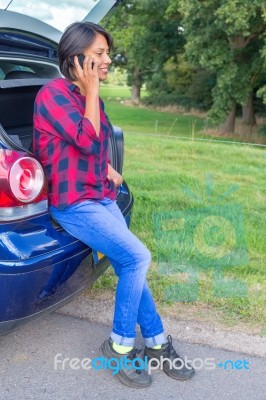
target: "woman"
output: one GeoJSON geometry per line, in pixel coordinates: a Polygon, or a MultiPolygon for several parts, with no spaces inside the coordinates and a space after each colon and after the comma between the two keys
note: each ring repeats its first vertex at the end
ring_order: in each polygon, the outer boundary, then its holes
{"type": "MultiPolygon", "coordinates": [[[[161,319],[156,310],[155,304],[146,281],[146,275],[151,259],[150,253],[141,241],[128,229],[121,212],[116,203],[116,188],[122,184],[122,176],[114,170],[108,161],[108,139],[110,135],[110,127],[104,111],[104,105],[99,96],[100,81],[106,80],[111,62],[109,54],[112,44],[112,38],[101,26],[86,22],[77,22],[68,27],[61,38],[58,48],[59,65],[64,78],[58,78],[43,86],[36,98],[34,113],[34,152],[44,165],[48,177],[50,210],[52,217],[68,232],[95,250],[106,255],[109,259],[118,277],[112,330],[110,336],[101,346],[100,350],[106,358],[124,358],[133,361],[139,351],[134,346],[136,324],[139,323],[146,345],[144,354],[149,358],[167,357],[173,360],[179,358],[172,345],[171,337],[166,338],[161,319]]],[[[131,387],[148,387],[152,381],[150,375],[133,364],[131,368],[122,368],[117,375],[122,382],[131,387]]],[[[183,368],[173,369],[165,362],[163,368],[168,375],[176,379],[189,379],[194,373],[194,369],[178,364],[183,368]]]]}

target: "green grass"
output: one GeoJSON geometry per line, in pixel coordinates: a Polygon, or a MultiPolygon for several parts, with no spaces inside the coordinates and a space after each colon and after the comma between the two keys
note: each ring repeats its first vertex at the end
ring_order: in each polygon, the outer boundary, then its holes
{"type": "MultiPolygon", "coordinates": [[[[134,195],[135,201],[131,229],[147,246],[152,251],[153,263],[148,275],[149,283],[158,305],[173,310],[177,307],[187,315],[193,314],[193,318],[208,313],[215,319],[235,325],[245,323],[262,328],[265,323],[266,257],[266,180],[265,176],[266,158],[264,149],[241,145],[210,142],[185,141],[167,136],[161,137],[141,134],[125,133],[125,159],[123,175],[134,195]],[[192,270],[189,274],[187,269],[179,270],[174,267],[167,270],[162,268],[163,263],[175,265],[180,254],[185,254],[193,260],[193,251],[186,253],[187,241],[194,231],[192,222],[192,231],[188,231],[188,237],[179,235],[180,221],[195,212],[195,222],[207,207],[206,217],[212,216],[215,209],[221,210],[220,215],[225,221],[224,236],[219,237],[219,232],[211,231],[211,236],[203,238],[218,248],[229,236],[228,220],[240,238],[241,245],[246,252],[246,256],[228,266],[221,264],[219,258],[211,260],[209,267],[205,268],[204,263],[197,254],[192,270]],[[158,212],[167,225],[160,225],[161,232],[154,224],[154,218],[158,217],[158,212]],[[183,295],[181,291],[182,286],[178,286],[180,292],[171,292],[171,286],[183,284],[183,295]],[[237,210],[238,222],[232,218],[234,206],[237,210]],[[186,283],[190,283],[188,293],[186,289],[186,283]],[[191,293],[195,295],[194,299],[190,297],[191,293]]],[[[145,119],[145,114],[148,110],[129,108],[125,112],[130,120],[135,115],[135,132],[142,132],[149,127],[145,119]]],[[[96,290],[115,289],[116,279],[111,269],[95,283],[96,290]]],[[[190,136],[189,129],[183,124],[184,135],[190,136]]],[[[114,111],[116,104],[108,103],[107,108],[114,111]]],[[[164,120],[166,124],[169,117],[167,113],[164,120]]],[[[117,113],[116,120],[120,117],[117,113]]]]}
{"type": "Polygon", "coordinates": [[[131,96],[131,92],[129,87],[124,85],[118,85],[106,84],[102,84],[101,87],[101,96],[105,101],[107,98],[112,99],[129,99],[131,96]]]}
{"type": "Polygon", "coordinates": [[[125,104],[125,100],[129,100],[131,95],[130,90],[127,86],[105,85],[101,85],[101,96],[105,103],[105,108],[108,115],[113,124],[123,127],[124,132],[135,132],[174,136],[181,136],[190,137],[194,135],[198,137],[208,137],[202,133],[204,126],[204,119],[196,116],[178,115],[172,112],[167,112],[157,111],[125,104]]]}
{"type": "Polygon", "coordinates": [[[121,126],[125,132],[136,132],[172,136],[178,136],[191,137],[194,135],[197,137],[208,137],[202,133],[204,127],[204,121],[202,118],[182,115],[177,115],[173,113],[148,110],[148,109],[129,106],[122,106],[118,103],[106,102],[106,110],[113,124],[116,125],[121,126]]]}
{"type": "MultiPolygon", "coordinates": [[[[111,121],[115,125],[121,126],[125,132],[133,132],[154,134],[158,135],[202,139],[225,141],[262,143],[266,144],[266,139],[265,134],[244,134],[240,131],[232,135],[226,135],[220,136],[218,132],[212,125],[206,116],[198,115],[194,115],[179,111],[174,111],[174,107],[166,108],[162,110],[149,109],[142,106],[133,106],[130,102],[131,91],[127,86],[106,84],[101,86],[101,96],[105,103],[105,108],[111,121]]],[[[144,89],[142,98],[147,94],[144,89]]]]}
{"type": "MultiPolygon", "coordinates": [[[[157,212],[164,215],[180,213],[185,219],[190,209],[200,214],[204,208],[209,207],[208,215],[212,215],[212,207],[224,207],[226,211],[224,216],[229,218],[233,206],[237,205],[243,218],[243,229],[240,233],[244,238],[248,258],[240,265],[216,268],[216,261],[212,267],[199,269],[199,281],[188,289],[192,291],[197,288],[197,299],[187,303],[184,307],[200,308],[205,307],[214,314],[219,313],[221,320],[236,324],[243,322],[261,326],[265,320],[265,300],[266,278],[265,273],[266,257],[265,252],[266,222],[266,191],[265,170],[266,164],[265,151],[247,146],[194,142],[185,142],[171,138],[150,137],[130,134],[125,134],[125,155],[124,176],[134,194],[135,200],[131,229],[147,246],[153,254],[153,265],[149,273],[149,282],[158,305],[172,305],[176,303],[174,294],[170,299],[165,297],[165,293],[172,284],[186,283],[190,276],[185,272],[174,271],[169,275],[161,272],[160,263],[161,246],[164,242],[156,239],[156,231],[152,219],[157,212]],[[218,292],[223,286],[217,281],[217,273],[223,271],[225,282],[225,293],[218,292]],[[233,279],[245,284],[247,292],[242,296],[233,279]],[[229,189],[228,196],[222,197],[229,189]],[[214,292],[215,285],[218,291],[214,292]]],[[[102,289],[110,288],[115,289],[116,280],[111,269],[95,286],[102,289]]],[[[178,305],[186,303],[182,298],[178,305]]],[[[175,244],[170,236],[170,245],[175,244]]]]}
{"type": "MultiPolygon", "coordinates": [[[[135,132],[174,136],[181,136],[190,137],[194,135],[198,137],[208,137],[202,133],[204,127],[204,119],[194,116],[179,115],[169,112],[155,111],[144,108],[128,105],[121,104],[121,102],[115,100],[117,96],[115,94],[116,88],[110,88],[102,87],[103,94],[102,96],[105,102],[105,109],[112,123],[119,126],[123,127],[124,132],[135,132]]],[[[126,99],[127,87],[119,87],[118,94],[120,99],[126,99]]]]}

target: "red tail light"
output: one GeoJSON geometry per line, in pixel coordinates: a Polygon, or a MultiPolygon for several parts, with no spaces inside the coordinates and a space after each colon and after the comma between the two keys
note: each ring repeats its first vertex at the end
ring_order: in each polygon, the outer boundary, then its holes
{"type": "Polygon", "coordinates": [[[0,149],[0,220],[7,220],[23,218],[26,216],[30,216],[47,210],[47,191],[44,172],[40,162],[26,153],[17,152],[12,150],[0,149]]]}
{"type": "Polygon", "coordinates": [[[35,200],[39,196],[42,191],[45,182],[43,169],[40,163],[36,159],[29,157],[23,157],[14,162],[14,163],[11,167],[9,173],[9,182],[10,188],[15,198],[24,203],[29,203],[35,200]]]}

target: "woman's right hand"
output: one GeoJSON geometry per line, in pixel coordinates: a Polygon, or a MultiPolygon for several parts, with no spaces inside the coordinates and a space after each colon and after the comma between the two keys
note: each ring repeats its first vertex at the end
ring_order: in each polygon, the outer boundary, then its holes
{"type": "Polygon", "coordinates": [[[85,56],[85,58],[82,67],[80,64],[77,56],[74,56],[74,64],[76,68],[77,83],[80,88],[82,95],[87,96],[95,95],[99,95],[100,82],[98,72],[98,63],[90,56],[85,56]]]}

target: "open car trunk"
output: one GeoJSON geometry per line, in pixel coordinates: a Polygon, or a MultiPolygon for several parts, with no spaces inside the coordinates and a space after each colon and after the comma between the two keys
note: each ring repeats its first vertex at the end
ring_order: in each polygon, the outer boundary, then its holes
{"type": "Polygon", "coordinates": [[[9,141],[9,145],[17,146],[21,146],[26,150],[32,151],[33,118],[33,111],[34,101],[37,93],[46,80],[36,78],[38,79],[22,80],[21,79],[13,80],[1,81],[0,86],[0,119],[4,132],[2,131],[3,138],[9,141]]]}
{"type": "MultiPolygon", "coordinates": [[[[48,82],[48,79],[38,78],[31,78],[29,79],[13,79],[0,81],[0,120],[2,127],[0,125],[0,140],[2,139],[5,143],[13,149],[24,150],[32,152],[33,118],[34,101],[38,91],[44,83],[48,82]]],[[[117,127],[113,127],[113,134],[110,139],[109,144],[109,157],[113,166],[118,172],[122,174],[123,158],[123,134],[121,129],[117,127]]]]}

